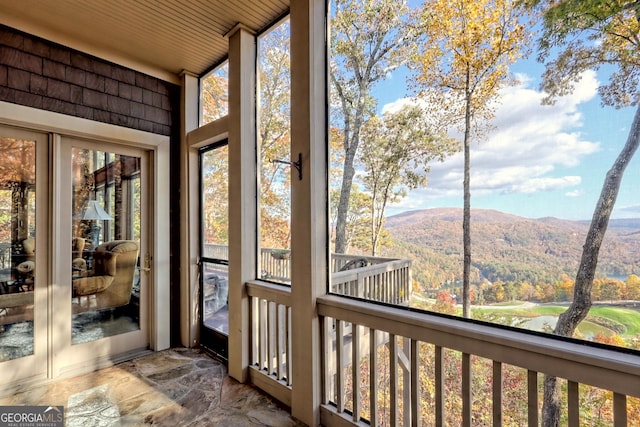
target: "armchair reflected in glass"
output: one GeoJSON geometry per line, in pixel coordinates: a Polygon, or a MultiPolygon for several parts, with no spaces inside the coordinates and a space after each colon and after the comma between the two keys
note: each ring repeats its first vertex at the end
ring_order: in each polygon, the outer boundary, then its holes
{"type": "MultiPolygon", "coordinates": [[[[123,306],[129,304],[132,292],[138,259],[138,242],[129,240],[116,240],[99,245],[93,253],[92,268],[79,271],[72,281],[72,296],[74,300],[73,313],[78,313],[90,310],[98,310],[123,306]]],[[[76,259],[77,264],[83,269],[84,266],[80,259],[76,259]]]]}

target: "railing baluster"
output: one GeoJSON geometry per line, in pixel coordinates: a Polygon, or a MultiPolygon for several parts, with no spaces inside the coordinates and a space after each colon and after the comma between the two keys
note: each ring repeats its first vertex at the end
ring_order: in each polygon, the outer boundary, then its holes
{"type": "Polygon", "coordinates": [[[435,423],[436,427],[442,427],[445,425],[444,420],[444,366],[443,349],[439,346],[435,346],[435,370],[434,374],[435,378],[435,423]]]}
{"type": "Polygon", "coordinates": [[[266,309],[268,302],[261,298],[259,307],[260,329],[259,347],[260,361],[259,366],[261,370],[267,370],[267,346],[265,345],[267,341],[267,309],[266,309]]]}
{"type": "Polygon", "coordinates": [[[572,381],[568,381],[568,427],[579,427],[580,423],[579,414],[579,383],[572,381]]]}
{"type": "Polygon", "coordinates": [[[462,355],[462,423],[463,427],[471,427],[472,415],[472,400],[471,377],[471,356],[464,352],[462,355]]]}
{"type": "Polygon", "coordinates": [[[369,373],[370,377],[370,425],[374,426],[378,426],[378,416],[377,418],[378,406],[377,398],[378,394],[378,385],[377,380],[378,374],[377,369],[378,363],[377,340],[377,332],[374,328],[369,330],[370,336],[370,369],[369,373]]]}
{"type": "Polygon", "coordinates": [[[276,308],[276,323],[277,333],[276,350],[277,376],[278,380],[282,380],[285,375],[284,372],[284,364],[283,360],[285,349],[284,340],[286,336],[285,329],[286,321],[285,306],[279,304],[276,308]]]}
{"type": "Polygon", "coordinates": [[[344,344],[344,323],[342,320],[336,319],[336,383],[337,387],[336,394],[336,404],[338,413],[344,413],[344,384],[343,370],[344,366],[343,360],[344,344]]]}
{"type": "Polygon", "coordinates": [[[411,381],[412,365],[409,359],[411,356],[411,339],[403,337],[401,349],[398,351],[400,371],[402,375],[402,424],[409,426],[411,421],[411,381]]]}
{"type": "Polygon", "coordinates": [[[492,389],[493,397],[493,427],[502,427],[502,364],[499,362],[493,360],[493,391],[492,389]]]}
{"type": "Polygon", "coordinates": [[[293,369],[292,364],[292,338],[291,334],[292,322],[292,312],[291,307],[286,307],[286,320],[287,324],[286,328],[287,334],[286,340],[287,346],[286,354],[287,370],[287,383],[290,387],[292,384],[292,373],[293,369]]]}
{"type": "Polygon", "coordinates": [[[538,373],[534,371],[528,370],[527,376],[528,390],[527,394],[528,396],[528,423],[529,427],[537,427],[538,425],[538,382],[538,373]]]}
{"type": "Polygon", "coordinates": [[[381,286],[381,287],[383,294],[382,300],[383,302],[387,302],[389,301],[390,289],[386,286],[381,286]]]}
{"type": "Polygon", "coordinates": [[[357,423],[360,419],[361,404],[360,397],[360,343],[360,332],[361,328],[360,325],[352,324],[352,395],[353,421],[357,423]]]}
{"type": "Polygon", "coordinates": [[[394,334],[389,334],[389,346],[390,380],[390,425],[394,426],[398,426],[398,377],[397,373],[398,365],[398,347],[396,337],[394,334]]]}
{"type": "Polygon", "coordinates": [[[320,318],[321,357],[321,373],[322,377],[321,392],[321,400],[322,404],[327,405],[330,401],[330,397],[331,383],[330,379],[331,375],[330,363],[331,339],[330,318],[325,316],[320,318]]]}
{"type": "Polygon", "coordinates": [[[419,350],[420,342],[412,339],[411,342],[411,426],[417,427],[421,425],[420,414],[420,404],[421,400],[420,396],[419,359],[419,350]]]}
{"type": "Polygon", "coordinates": [[[267,305],[268,313],[267,326],[267,330],[268,366],[268,374],[270,375],[275,374],[277,370],[275,365],[276,361],[276,353],[277,351],[276,346],[277,334],[276,313],[275,313],[277,306],[272,302],[268,302],[267,305]]]}
{"type": "Polygon", "coordinates": [[[391,285],[391,286],[393,290],[393,303],[395,304],[399,304],[400,300],[399,301],[400,294],[400,290],[399,283],[398,283],[395,281],[393,281],[391,285]]]}
{"type": "Polygon", "coordinates": [[[614,427],[627,427],[627,398],[625,394],[614,393],[613,397],[614,427]]]}
{"type": "Polygon", "coordinates": [[[256,365],[259,366],[259,313],[258,315],[259,308],[259,299],[255,297],[251,297],[250,303],[251,305],[251,328],[252,332],[251,339],[251,350],[252,352],[251,357],[252,365],[256,365]]]}

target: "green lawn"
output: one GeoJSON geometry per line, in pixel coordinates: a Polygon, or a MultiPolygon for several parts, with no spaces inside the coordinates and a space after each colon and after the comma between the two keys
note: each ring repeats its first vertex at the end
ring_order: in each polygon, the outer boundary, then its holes
{"type": "Polygon", "coordinates": [[[626,332],[623,336],[635,336],[640,334],[640,311],[634,309],[611,307],[598,306],[592,308],[590,311],[590,315],[592,315],[606,318],[619,323],[626,327],[626,332]]]}
{"type": "Polygon", "coordinates": [[[592,322],[585,320],[578,325],[577,332],[586,337],[593,336],[600,334],[607,336],[612,336],[616,334],[616,332],[610,329],[592,322]]]}
{"type": "MultiPolygon", "coordinates": [[[[617,307],[603,306],[595,306],[590,310],[589,317],[579,325],[578,331],[582,334],[587,335],[602,333],[606,335],[611,335],[615,333],[612,329],[597,323],[597,319],[592,318],[597,317],[602,318],[609,322],[623,325],[625,331],[620,335],[623,337],[632,337],[640,334],[640,310],[617,307]]],[[[546,305],[537,307],[503,309],[498,306],[494,309],[489,307],[473,308],[473,310],[480,310],[487,314],[491,314],[524,318],[529,318],[546,315],[551,316],[557,316],[566,310],[568,306],[555,306],[546,305]]]]}

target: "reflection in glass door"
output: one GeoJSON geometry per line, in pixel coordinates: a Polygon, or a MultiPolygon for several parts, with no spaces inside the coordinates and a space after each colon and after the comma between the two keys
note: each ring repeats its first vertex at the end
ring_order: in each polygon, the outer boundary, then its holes
{"type": "Polygon", "coordinates": [[[35,217],[36,171],[36,141],[0,135],[0,210],[0,362],[21,358],[34,353],[34,321],[35,245],[36,222],[35,217]]]}
{"type": "Polygon", "coordinates": [[[47,134],[15,128],[0,126],[0,388],[13,384],[23,384],[27,381],[46,376],[47,363],[46,294],[48,263],[46,249],[48,243],[47,202],[49,181],[47,172],[49,139],[47,134]]]}
{"type": "MultiPolygon", "coordinates": [[[[23,384],[27,380],[50,378],[85,370],[90,366],[113,361],[114,357],[147,349],[149,344],[148,300],[149,274],[140,272],[140,258],[147,260],[149,238],[146,207],[149,203],[148,152],[140,149],[69,138],[0,126],[0,386],[23,384]]],[[[144,262],[143,270],[149,270],[149,262],[144,262]]]]}
{"type": "Polygon", "coordinates": [[[141,212],[141,157],[74,146],[71,151],[72,161],[72,216],[71,277],[72,319],[71,344],[79,344],[138,330],[140,326],[140,280],[139,267],[141,212]]]}
{"type": "Polygon", "coordinates": [[[200,212],[201,223],[200,302],[202,316],[201,325],[201,338],[202,344],[226,360],[227,356],[228,336],[228,148],[227,141],[201,149],[199,154],[201,195],[200,212]]]}

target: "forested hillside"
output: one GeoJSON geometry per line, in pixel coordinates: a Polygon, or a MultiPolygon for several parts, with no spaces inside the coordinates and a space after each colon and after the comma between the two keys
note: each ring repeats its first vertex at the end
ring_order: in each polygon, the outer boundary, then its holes
{"type": "MultiPolygon", "coordinates": [[[[588,221],[574,221],[551,218],[529,219],[492,210],[474,209],[472,213],[472,248],[473,280],[527,281],[533,283],[558,281],[563,274],[574,277],[579,262],[586,233],[589,225],[588,221]]],[[[387,218],[386,226],[392,238],[392,246],[385,249],[387,255],[407,257],[414,259],[413,271],[414,279],[427,288],[435,288],[444,282],[460,280],[462,268],[462,209],[450,208],[436,208],[405,213],[387,218]]],[[[624,277],[631,273],[640,274],[640,219],[611,220],[599,259],[598,272],[599,276],[624,277]]]]}

